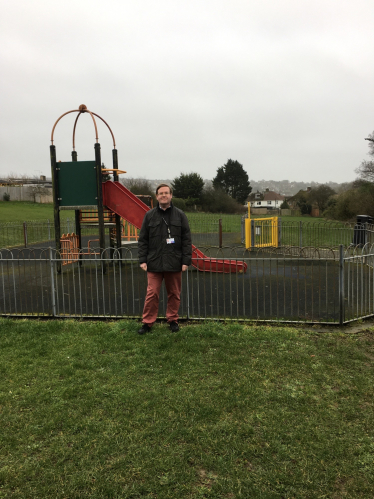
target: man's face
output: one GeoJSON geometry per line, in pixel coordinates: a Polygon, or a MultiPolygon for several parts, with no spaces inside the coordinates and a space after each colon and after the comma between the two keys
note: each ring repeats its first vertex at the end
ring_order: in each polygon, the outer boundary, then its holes
{"type": "Polygon", "coordinates": [[[169,206],[172,198],[172,195],[169,188],[167,187],[160,187],[156,195],[157,201],[159,202],[160,206],[164,208],[169,206]]]}

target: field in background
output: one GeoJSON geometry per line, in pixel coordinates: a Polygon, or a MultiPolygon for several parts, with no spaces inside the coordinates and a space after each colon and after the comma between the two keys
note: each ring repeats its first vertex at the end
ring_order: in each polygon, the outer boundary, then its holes
{"type": "MultiPolygon", "coordinates": [[[[8,201],[10,202],[0,202],[0,223],[33,221],[45,221],[49,219],[53,224],[54,217],[53,208],[53,204],[45,204],[25,202],[8,201]]],[[[74,211],[66,210],[61,210],[61,219],[65,221],[68,217],[74,220],[74,211]]]]}
{"type": "MultiPolygon", "coordinates": [[[[0,207],[0,247],[9,247],[21,245],[30,244],[37,244],[54,239],[53,205],[22,202],[1,202],[0,207]],[[23,223],[27,221],[27,228],[23,223]]],[[[281,218],[282,224],[280,241],[282,246],[292,246],[335,247],[341,244],[348,245],[352,243],[353,227],[341,222],[332,222],[319,218],[290,216],[281,218]]],[[[219,219],[222,219],[222,245],[231,247],[241,245],[242,237],[242,216],[238,214],[216,214],[187,212],[194,244],[198,246],[216,246],[220,245],[219,232],[219,219]]],[[[61,232],[67,234],[75,231],[75,217],[73,211],[61,210],[61,232]]],[[[94,227],[82,226],[82,235],[92,237],[98,234],[98,229],[94,227]]],[[[263,229],[256,228],[256,240],[264,237],[263,229]]],[[[256,217],[262,219],[268,217],[256,217]]]]}
{"type": "Polygon", "coordinates": [[[374,496],[374,444],[373,440],[374,410],[372,397],[374,346],[372,331],[353,336],[335,332],[321,334],[288,328],[221,324],[212,322],[184,326],[179,333],[171,334],[165,325],[157,324],[152,334],[138,336],[136,322],[20,321],[0,319],[0,403],[2,427],[0,434],[0,497],[44,499],[48,498],[187,498],[340,498],[366,499],[374,496]]]}
{"type": "MultiPolygon", "coordinates": [[[[44,221],[49,220],[53,221],[53,204],[44,204],[36,203],[8,201],[10,202],[0,202],[0,223],[32,221],[44,221]]],[[[240,215],[222,214],[200,213],[186,212],[191,224],[197,223],[204,219],[205,221],[222,219],[224,226],[237,230],[238,225],[238,221],[241,217],[240,215]]],[[[283,217],[284,220],[295,222],[301,221],[313,223],[325,221],[323,218],[303,217],[283,217]]],[[[61,210],[61,220],[69,219],[74,220],[74,211],[66,210],[61,210]]],[[[269,218],[269,216],[254,216],[251,218],[269,218]]],[[[243,211],[243,215],[247,212],[243,211]]]]}

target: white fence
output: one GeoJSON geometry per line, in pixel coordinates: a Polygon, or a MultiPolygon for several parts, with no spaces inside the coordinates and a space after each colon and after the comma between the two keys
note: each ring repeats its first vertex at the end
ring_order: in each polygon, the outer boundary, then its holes
{"type": "Polygon", "coordinates": [[[4,194],[9,194],[10,198],[10,201],[29,201],[39,203],[53,203],[52,187],[44,187],[38,184],[34,185],[14,186],[0,186],[0,201],[3,201],[4,194]]]}

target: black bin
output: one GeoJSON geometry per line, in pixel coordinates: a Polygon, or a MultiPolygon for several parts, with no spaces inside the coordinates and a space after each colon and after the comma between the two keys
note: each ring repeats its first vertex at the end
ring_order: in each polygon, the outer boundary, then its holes
{"type": "Polygon", "coordinates": [[[354,231],[353,244],[356,246],[362,246],[366,244],[367,240],[366,228],[366,224],[373,224],[373,217],[371,217],[367,215],[357,215],[355,227],[354,226],[354,231]]]}

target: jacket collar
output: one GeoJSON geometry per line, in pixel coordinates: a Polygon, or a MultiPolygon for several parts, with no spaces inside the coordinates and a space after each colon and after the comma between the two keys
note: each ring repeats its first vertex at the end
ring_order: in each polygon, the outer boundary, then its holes
{"type": "Polygon", "coordinates": [[[171,210],[169,209],[173,208],[173,206],[172,202],[171,202],[169,207],[165,210],[163,210],[160,206],[158,202],[157,204],[157,206],[158,210],[162,213],[166,213],[164,212],[171,210]]]}

